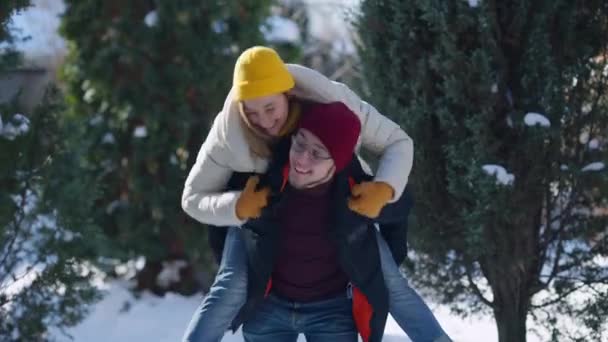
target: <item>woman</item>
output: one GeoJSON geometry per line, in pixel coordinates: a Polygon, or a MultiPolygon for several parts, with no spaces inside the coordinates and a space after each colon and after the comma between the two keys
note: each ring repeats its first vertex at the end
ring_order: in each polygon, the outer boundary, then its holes
{"type": "MultiPolygon", "coordinates": [[[[219,341],[245,302],[247,289],[247,276],[246,257],[238,228],[250,219],[258,217],[267,203],[268,190],[250,187],[243,191],[224,191],[233,172],[262,173],[266,171],[273,143],[280,137],[292,133],[299,119],[301,101],[327,102],[342,102],[357,115],[362,125],[357,145],[381,156],[377,172],[373,180],[362,184],[348,202],[351,210],[370,218],[376,218],[384,206],[400,198],[411,170],[413,158],[413,143],[404,131],[395,123],[378,113],[376,109],[362,100],[343,84],[333,82],[317,72],[299,65],[285,65],[274,50],[263,47],[255,47],[244,51],[236,63],[232,88],[221,111],[217,116],[201,149],[186,181],[182,198],[182,207],[192,217],[203,223],[219,226],[229,226],[219,272],[210,292],[196,312],[184,336],[184,341],[219,341]]],[[[445,335],[428,308],[399,272],[398,266],[386,244],[392,242],[378,239],[384,276],[389,294],[390,312],[413,341],[433,341],[445,335]]]]}

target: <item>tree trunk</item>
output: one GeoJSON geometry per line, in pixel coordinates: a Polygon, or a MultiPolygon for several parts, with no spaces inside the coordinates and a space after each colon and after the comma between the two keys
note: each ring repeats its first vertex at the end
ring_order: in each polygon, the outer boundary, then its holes
{"type": "Polygon", "coordinates": [[[537,213],[542,211],[533,204],[542,203],[542,199],[531,196],[543,192],[537,191],[531,194],[520,192],[514,194],[512,199],[526,208],[518,215],[509,217],[512,223],[501,226],[496,225],[486,231],[485,241],[488,246],[492,246],[493,253],[489,253],[484,260],[484,273],[492,289],[493,295],[493,309],[498,331],[499,342],[526,342],[526,322],[531,300],[532,287],[537,277],[536,272],[539,268],[537,251],[538,241],[537,228],[540,224],[537,213]]]}
{"type": "Polygon", "coordinates": [[[494,309],[495,318],[497,325],[499,342],[526,342],[526,323],[527,313],[525,308],[518,308],[513,305],[506,305],[501,308],[494,309]]]}
{"type": "Polygon", "coordinates": [[[495,277],[491,284],[493,291],[494,299],[493,303],[494,315],[497,325],[499,342],[526,342],[526,321],[530,300],[528,295],[529,291],[529,279],[526,272],[522,272],[525,268],[523,261],[518,258],[512,258],[512,263],[509,264],[504,258],[502,263],[497,263],[493,269],[495,277]]]}

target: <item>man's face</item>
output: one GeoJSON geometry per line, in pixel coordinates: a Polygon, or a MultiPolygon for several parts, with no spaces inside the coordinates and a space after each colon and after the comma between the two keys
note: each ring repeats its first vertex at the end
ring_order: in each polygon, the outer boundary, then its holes
{"type": "Polygon", "coordinates": [[[335,164],[329,152],[319,138],[306,129],[300,129],[293,137],[289,156],[290,160],[289,181],[292,186],[297,189],[301,189],[313,187],[324,183],[330,180],[333,176],[335,172],[335,164]]]}

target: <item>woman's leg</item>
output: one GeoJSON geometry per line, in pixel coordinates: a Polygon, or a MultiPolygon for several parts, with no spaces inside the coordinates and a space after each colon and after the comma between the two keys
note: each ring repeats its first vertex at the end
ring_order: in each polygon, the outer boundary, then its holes
{"type": "Polygon", "coordinates": [[[247,291],[247,262],[244,243],[239,232],[239,228],[231,227],[227,234],[220,266],[214,282],[209,292],[194,314],[183,337],[182,342],[216,342],[221,340],[224,334],[246,301],[247,291]]]}
{"type": "Polygon", "coordinates": [[[387,243],[378,232],[377,237],[383,273],[386,285],[389,295],[389,311],[395,320],[413,342],[446,342],[451,341],[447,335],[443,330],[429,308],[415,290],[410,287],[409,283],[394,260],[387,243]]]}

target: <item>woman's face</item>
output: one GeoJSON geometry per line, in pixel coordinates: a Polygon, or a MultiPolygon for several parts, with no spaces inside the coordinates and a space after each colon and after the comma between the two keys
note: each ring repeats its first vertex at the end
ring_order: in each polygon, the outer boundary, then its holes
{"type": "Polygon", "coordinates": [[[243,109],[244,113],[249,120],[249,122],[268,135],[273,137],[278,136],[288,117],[288,97],[284,94],[276,94],[242,101],[243,109]]]}

